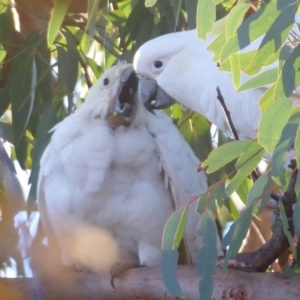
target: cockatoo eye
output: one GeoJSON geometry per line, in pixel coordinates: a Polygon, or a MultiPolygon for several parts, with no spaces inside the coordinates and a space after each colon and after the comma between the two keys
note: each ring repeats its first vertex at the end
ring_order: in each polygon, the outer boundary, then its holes
{"type": "Polygon", "coordinates": [[[109,79],[107,78],[106,77],[103,81],[103,85],[108,85],[109,83],[109,79]]]}
{"type": "Polygon", "coordinates": [[[162,72],[166,66],[167,64],[167,60],[163,58],[162,59],[158,59],[153,62],[152,61],[151,69],[154,74],[158,74],[162,72]]]}
{"type": "Polygon", "coordinates": [[[163,62],[160,60],[158,60],[154,62],[154,67],[157,68],[161,68],[163,66],[163,62]]]}

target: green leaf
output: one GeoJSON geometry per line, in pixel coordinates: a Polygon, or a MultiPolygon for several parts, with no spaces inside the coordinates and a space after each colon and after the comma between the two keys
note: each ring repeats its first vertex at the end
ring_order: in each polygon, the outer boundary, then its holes
{"type": "Polygon", "coordinates": [[[281,218],[282,223],[284,232],[288,240],[291,247],[295,258],[298,259],[295,257],[296,255],[295,247],[294,243],[293,238],[290,231],[289,232],[289,227],[288,220],[286,214],[285,209],[282,203],[282,201],[279,201],[280,218],[281,218]]]}
{"type": "Polygon", "coordinates": [[[252,89],[254,89],[266,86],[266,85],[274,83],[277,80],[278,76],[278,70],[276,69],[270,69],[258,75],[242,84],[238,90],[240,92],[252,89]]]}
{"type": "Polygon", "coordinates": [[[274,99],[273,95],[275,90],[275,85],[271,85],[273,86],[266,90],[266,91],[260,99],[259,105],[262,112],[263,113],[265,112],[268,107],[272,105],[273,102],[274,104],[274,99]]]}
{"type": "Polygon", "coordinates": [[[12,110],[14,138],[14,144],[16,151],[18,161],[21,167],[26,169],[25,162],[27,158],[27,151],[26,128],[30,119],[33,107],[35,95],[35,89],[37,78],[37,72],[33,49],[38,41],[38,37],[37,33],[33,33],[26,38],[23,45],[26,50],[24,51],[20,51],[20,53],[14,62],[13,68],[14,72],[9,87],[10,88],[9,92],[12,106],[12,110]]]}
{"type": "Polygon", "coordinates": [[[183,209],[179,223],[177,227],[177,228],[174,239],[174,243],[175,247],[179,247],[185,232],[185,230],[188,214],[188,205],[185,205],[185,206],[183,209]]]}
{"type": "Polygon", "coordinates": [[[177,250],[164,250],[162,254],[161,263],[161,270],[164,283],[169,292],[174,296],[182,298],[184,298],[184,295],[179,284],[178,280],[176,276],[176,269],[179,256],[179,254],[177,250]]]}
{"type": "Polygon", "coordinates": [[[287,40],[288,36],[293,24],[294,20],[295,11],[295,7],[292,7],[292,12],[289,10],[284,11],[284,13],[281,13],[271,26],[264,37],[258,50],[246,69],[245,72],[249,74],[254,74],[258,72],[261,68],[275,52],[279,54],[282,43],[287,40]]]}
{"type": "Polygon", "coordinates": [[[276,177],[281,177],[284,171],[284,164],[286,159],[286,155],[287,151],[291,148],[294,143],[296,134],[297,132],[300,121],[300,107],[293,109],[292,115],[283,130],[282,133],[281,137],[275,149],[274,150],[271,163],[272,167],[272,175],[276,177]]]}
{"type": "Polygon", "coordinates": [[[252,179],[251,179],[248,177],[247,176],[238,188],[237,188],[236,192],[238,195],[241,201],[245,204],[246,204],[248,196],[249,193],[253,185],[252,179]]]}
{"type": "Polygon", "coordinates": [[[240,185],[245,179],[253,170],[258,164],[261,160],[262,155],[264,154],[264,150],[261,147],[257,142],[258,141],[254,140],[240,157],[236,164],[236,167],[238,170],[237,174],[231,179],[226,189],[227,193],[229,197],[240,185]]]}
{"type": "MultiPolygon", "coordinates": [[[[295,235],[298,237],[300,237],[300,175],[297,175],[297,181],[295,186],[295,190],[297,197],[297,201],[295,205],[294,206],[293,221],[295,229],[295,235]]],[[[298,165],[299,165],[298,161],[297,164],[298,165]]]]}
{"type": "MultiPolygon", "coordinates": [[[[262,213],[270,198],[272,191],[277,185],[272,178],[270,172],[266,173],[268,174],[263,174],[260,178],[264,176],[267,176],[267,183],[266,183],[262,193],[262,197],[260,201],[260,204],[256,214],[257,215],[263,214],[262,213]]],[[[259,183],[258,183],[259,185],[261,184],[259,183]]],[[[259,190],[259,187],[258,188],[259,190]]]]}
{"type": "Polygon", "coordinates": [[[53,43],[59,31],[61,25],[67,12],[71,0],[55,0],[54,7],[52,11],[50,21],[48,27],[47,33],[47,37],[48,47],[50,47],[53,43]]]}
{"type": "Polygon", "coordinates": [[[246,3],[239,3],[233,7],[228,15],[226,24],[225,28],[225,32],[226,40],[227,40],[235,34],[237,29],[241,24],[243,22],[245,13],[247,12],[250,6],[246,3]]]}
{"type": "Polygon", "coordinates": [[[224,30],[223,32],[218,35],[212,42],[208,47],[213,53],[214,54],[213,57],[214,61],[218,61],[220,59],[222,52],[223,49],[225,45],[226,41],[226,38],[224,30]]]}
{"type": "Polygon", "coordinates": [[[151,7],[155,5],[157,1],[158,0],[145,0],[145,6],[147,7],[151,7]]]}
{"type": "MultiPolygon", "coordinates": [[[[179,130],[193,150],[197,157],[201,160],[203,160],[207,158],[212,149],[211,140],[210,125],[205,117],[192,113],[192,116],[190,111],[185,111],[182,115],[178,123],[179,130]]],[[[175,110],[172,117],[176,117],[177,113],[175,110]]],[[[179,109],[181,114],[181,107],[173,105],[179,109]]]]}
{"type": "Polygon", "coordinates": [[[202,168],[209,167],[206,171],[207,173],[211,173],[219,169],[239,156],[240,156],[251,143],[251,141],[245,140],[239,140],[237,141],[232,141],[223,145],[220,147],[211,152],[211,153],[208,158],[208,159],[201,163],[202,168]]]}
{"type": "Polygon", "coordinates": [[[209,213],[205,213],[202,217],[198,227],[198,234],[201,238],[203,245],[198,251],[196,267],[197,267],[197,273],[200,278],[199,291],[201,299],[211,299],[213,291],[213,283],[214,285],[213,275],[216,265],[217,258],[218,254],[217,245],[217,230],[215,222],[212,218],[209,213]]]}
{"type": "Polygon", "coordinates": [[[196,18],[195,11],[197,11],[197,0],[185,0],[185,5],[188,18],[188,21],[189,29],[193,29],[196,28],[196,18]]]}
{"type": "Polygon", "coordinates": [[[53,91],[52,87],[53,81],[52,75],[53,67],[56,65],[51,65],[51,54],[47,46],[47,42],[45,33],[40,38],[40,40],[36,47],[37,51],[35,58],[36,65],[37,71],[37,77],[38,79],[36,89],[36,96],[38,93],[41,97],[44,103],[51,103],[53,96],[53,91]]]}
{"type": "Polygon", "coordinates": [[[230,59],[232,74],[233,84],[235,89],[238,90],[239,86],[240,86],[241,72],[241,67],[240,63],[239,56],[240,55],[234,54],[230,57],[230,59]]]}
{"type": "Polygon", "coordinates": [[[206,35],[213,30],[214,21],[216,17],[215,5],[214,4],[212,0],[198,0],[197,13],[197,34],[199,39],[204,40],[206,39],[206,35]]]}
{"type": "MultiPolygon", "coordinates": [[[[222,55],[222,61],[224,61],[232,55],[247,46],[256,39],[267,32],[259,49],[264,51],[259,53],[261,53],[259,58],[264,59],[263,52],[268,49],[272,49],[271,54],[277,51],[285,40],[280,36],[283,30],[285,35],[287,32],[286,28],[287,24],[291,24],[295,21],[292,18],[296,8],[295,1],[288,1],[284,7],[279,8],[276,1],[270,1],[267,5],[263,6],[255,13],[246,19],[238,29],[235,35],[229,39],[224,48],[222,55]]],[[[261,64],[257,64],[257,66],[262,66],[261,64]]]]}
{"type": "Polygon", "coordinates": [[[183,294],[175,273],[178,262],[179,255],[177,250],[178,246],[174,242],[174,241],[178,226],[181,220],[182,214],[182,208],[174,212],[170,217],[166,224],[163,236],[163,241],[162,248],[163,250],[161,262],[161,269],[164,283],[170,293],[175,296],[179,297],[183,297],[183,294]]]}
{"type": "Polygon", "coordinates": [[[295,47],[290,55],[287,59],[283,66],[282,70],[277,81],[275,89],[275,97],[277,98],[286,97],[290,97],[294,90],[297,85],[299,84],[300,80],[300,71],[299,73],[300,65],[300,44],[295,47]]]}
{"type": "Polygon", "coordinates": [[[196,211],[201,215],[205,213],[206,212],[208,208],[212,211],[214,212],[216,209],[216,200],[220,201],[223,199],[227,198],[227,196],[225,192],[225,186],[224,182],[216,182],[208,188],[208,190],[202,195],[199,198],[196,211]]]}
{"type": "Polygon", "coordinates": [[[95,33],[96,19],[98,11],[99,1],[100,0],[88,0],[88,16],[87,25],[87,29],[89,36],[93,37],[95,33]]]}
{"type": "Polygon", "coordinates": [[[270,107],[266,109],[260,120],[258,131],[258,140],[261,145],[268,151],[266,152],[272,153],[280,138],[282,131],[284,127],[288,121],[291,114],[293,102],[290,99],[284,98],[283,99],[279,99],[273,103],[270,107]]]}
{"type": "Polygon", "coordinates": [[[230,243],[230,246],[226,254],[224,264],[227,268],[229,258],[234,258],[238,252],[240,248],[242,243],[246,236],[250,226],[252,218],[252,214],[253,206],[250,206],[250,207],[246,209],[239,219],[235,221],[236,224],[234,229],[234,233],[232,239],[230,243]]]}
{"type": "Polygon", "coordinates": [[[256,201],[261,197],[265,187],[268,182],[269,174],[267,173],[262,175],[255,181],[250,191],[249,192],[246,207],[247,208],[255,201],[256,201]]]}
{"type": "MultiPolygon", "coordinates": [[[[67,41],[67,47],[66,51],[59,51],[58,54],[59,72],[60,70],[59,75],[62,75],[63,79],[66,83],[68,90],[68,91],[71,95],[74,91],[75,87],[78,77],[78,72],[79,60],[78,53],[75,42],[74,36],[68,32],[64,32],[64,35],[67,41]]],[[[57,47],[57,49],[61,49],[59,50],[65,49],[57,47]]]]}
{"type": "Polygon", "coordinates": [[[0,136],[3,140],[7,141],[12,144],[14,144],[14,136],[12,126],[13,125],[5,123],[1,121],[0,122],[0,136]]]}
{"type": "Polygon", "coordinates": [[[228,197],[224,202],[224,205],[227,209],[229,213],[230,213],[234,220],[240,217],[240,212],[239,212],[235,203],[232,199],[233,198],[228,197]]]}
{"type": "MultiPolygon", "coordinates": [[[[296,151],[296,158],[297,166],[300,166],[300,128],[299,126],[296,133],[295,142],[294,148],[296,151]]],[[[300,175],[298,176],[299,178],[300,176],[300,175]]]]}
{"type": "Polygon", "coordinates": [[[40,159],[44,151],[50,140],[52,133],[49,133],[50,129],[52,129],[61,119],[57,117],[57,112],[59,108],[63,105],[61,101],[58,106],[51,105],[41,117],[37,128],[37,132],[35,141],[35,145],[32,156],[33,162],[29,182],[31,185],[28,197],[27,205],[27,209],[30,213],[34,208],[36,200],[36,192],[39,170],[39,165],[40,159]]]}

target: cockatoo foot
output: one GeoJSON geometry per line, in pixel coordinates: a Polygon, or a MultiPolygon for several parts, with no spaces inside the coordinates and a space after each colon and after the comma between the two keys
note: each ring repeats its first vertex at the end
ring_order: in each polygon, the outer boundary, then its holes
{"type": "Polygon", "coordinates": [[[120,262],[116,263],[112,266],[110,270],[111,276],[111,285],[115,290],[115,287],[114,282],[115,278],[121,278],[124,272],[128,270],[128,269],[140,267],[142,266],[138,264],[131,262],[127,261],[125,262],[120,262]]]}

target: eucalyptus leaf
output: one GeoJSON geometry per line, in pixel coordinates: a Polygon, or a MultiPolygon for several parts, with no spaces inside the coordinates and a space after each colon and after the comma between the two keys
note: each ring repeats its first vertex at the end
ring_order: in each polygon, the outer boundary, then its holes
{"type": "Polygon", "coordinates": [[[275,97],[277,98],[286,97],[290,97],[294,90],[297,85],[299,84],[300,80],[300,71],[299,73],[300,63],[299,57],[300,55],[300,44],[293,49],[293,50],[283,65],[282,70],[277,81],[275,89],[275,97]]]}
{"type": "Polygon", "coordinates": [[[213,275],[216,265],[218,253],[217,247],[218,241],[217,243],[218,235],[217,230],[215,222],[212,218],[209,213],[205,213],[202,217],[198,227],[198,234],[202,241],[203,245],[198,251],[196,265],[197,269],[197,273],[200,278],[199,289],[200,297],[203,299],[211,299],[213,291],[213,283],[214,285],[213,275]]]}
{"type": "Polygon", "coordinates": [[[90,36],[93,37],[95,33],[96,22],[97,12],[98,12],[99,0],[88,0],[88,15],[87,26],[87,30],[90,36]]]}
{"type": "Polygon", "coordinates": [[[200,0],[199,2],[198,0],[197,13],[197,34],[199,39],[203,40],[207,39],[206,38],[207,33],[211,32],[213,29],[214,22],[216,17],[215,6],[212,0],[200,0]]]}
{"type": "Polygon", "coordinates": [[[210,156],[205,161],[201,163],[202,168],[208,167],[206,171],[207,173],[211,173],[219,169],[224,166],[228,163],[232,161],[243,153],[247,147],[251,144],[251,141],[245,140],[240,140],[236,141],[232,141],[223,145],[220,147],[211,152],[210,156]]]}
{"type": "Polygon", "coordinates": [[[282,134],[274,150],[271,162],[272,168],[272,175],[276,177],[278,177],[282,176],[284,169],[284,164],[286,160],[286,154],[290,149],[294,143],[300,121],[300,108],[297,108],[293,109],[292,114],[284,128],[282,132],[282,134]]]}
{"type": "Polygon", "coordinates": [[[244,91],[258,88],[266,86],[273,83],[277,80],[278,76],[278,70],[274,68],[275,69],[271,69],[259,74],[253,78],[245,82],[239,87],[238,91],[240,92],[244,91]]]}
{"type": "Polygon", "coordinates": [[[290,246],[293,252],[295,258],[297,259],[297,256],[293,238],[289,229],[289,226],[288,221],[284,207],[282,203],[282,201],[280,201],[279,204],[280,216],[282,223],[284,232],[290,244],[290,246]]]}
{"type": "Polygon", "coordinates": [[[298,174],[297,177],[297,181],[295,186],[295,190],[297,197],[297,201],[295,205],[294,206],[293,221],[295,230],[295,234],[299,239],[300,235],[300,177],[298,174]]]}
{"type": "MultiPolygon", "coordinates": [[[[252,214],[253,206],[249,206],[243,213],[239,219],[235,221],[236,224],[234,228],[234,232],[231,240],[230,245],[225,257],[224,266],[228,267],[227,266],[229,258],[234,258],[238,252],[240,248],[242,243],[245,238],[250,227],[251,222],[252,218],[252,214]]],[[[229,234],[232,235],[232,232],[229,234]]]]}
{"type": "Polygon", "coordinates": [[[291,114],[293,102],[290,99],[284,98],[276,100],[270,107],[269,106],[263,114],[260,120],[258,131],[258,140],[261,145],[265,148],[267,152],[272,153],[281,136],[282,131],[284,127],[288,121],[291,114]]]}
{"type": "Polygon", "coordinates": [[[71,2],[71,0],[65,0],[63,1],[59,0],[55,0],[53,11],[52,10],[50,21],[48,26],[47,35],[48,46],[50,47],[53,43],[58,33],[63,21],[66,14],[69,6],[71,2]]]}
{"type": "Polygon", "coordinates": [[[178,246],[174,243],[177,230],[179,224],[181,220],[182,214],[182,210],[176,210],[171,216],[167,222],[164,232],[163,237],[162,251],[163,250],[161,262],[161,270],[164,282],[165,285],[170,293],[175,296],[179,297],[183,297],[183,294],[175,273],[178,262],[179,255],[178,252],[178,246]]]}
{"type": "Polygon", "coordinates": [[[233,85],[236,90],[238,90],[240,85],[241,75],[241,67],[239,57],[239,55],[235,54],[233,54],[230,58],[231,67],[231,71],[233,75],[232,77],[233,81],[233,85]]]}

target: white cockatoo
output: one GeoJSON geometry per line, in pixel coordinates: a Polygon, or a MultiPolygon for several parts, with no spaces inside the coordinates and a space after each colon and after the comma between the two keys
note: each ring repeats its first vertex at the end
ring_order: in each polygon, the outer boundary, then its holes
{"type": "MultiPolygon", "coordinates": [[[[119,64],[106,71],[91,89],[85,102],[76,111],[54,127],[50,143],[45,150],[40,162],[40,171],[38,183],[38,205],[42,222],[50,241],[57,244],[62,254],[64,264],[100,271],[109,269],[116,264],[124,262],[134,265],[154,266],[160,264],[162,239],[165,224],[174,210],[185,205],[190,198],[201,194],[208,188],[205,172],[197,172],[199,161],[167,115],[161,112],[154,115],[150,113],[138,101],[137,90],[138,80],[131,64],[119,64]]],[[[190,207],[185,236],[185,240],[191,259],[195,262],[196,250],[202,244],[196,233],[200,215],[195,213],[195,203],[190,207]]]]}
{"type": "MultiPolygon", "coordinates": [[[[231,133],[227,118],[221,104],[217,98],[217,93],[216,88],[219,86],[232,120],[240,139],[251,139],[256,137],[258,125],[261,114],[258,103],[261,96],[266,91],[265,87],[250,90],[242,92],[237,92],[232,83],[232,74],[228,73],[222,72],[217,64],[213,60],[213,53],[207,48],[214,39],[218,36],[212,33],[208,35],[206,41],[198,40],[196,30],[190,30],[181,32],[172,33],[161,36],[147,42],[141,46],[135,55],[133,64],[136,71],[142,78],[140,81],[141,89],[140,96],[145,105],[149,110],[163,108],[171,105],[176,101],[188,108],[204,116],[212,123],[225,132],[231,133]]],[[[258,48],[263,38],[260,38],[245,48],[242,52],[247,52],[258,48]]],[[[242,81],[246,80],[248,76],[242,75],[242,81]]]]}

